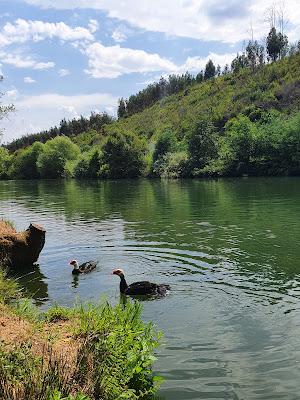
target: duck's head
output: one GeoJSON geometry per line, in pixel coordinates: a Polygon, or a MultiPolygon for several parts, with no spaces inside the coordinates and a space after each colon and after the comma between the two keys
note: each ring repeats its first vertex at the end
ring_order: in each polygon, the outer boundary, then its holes
{"type": "Polygon", "coordinates": [[[124,277],[124,271],[122,269],[116,268],[118,269],[114,269],[111,274],[117,275],[121,278],[122,277],[124,277]]]}
{"type": "Polygon", "coordinates": [[[77,260],[72,260],[69,262],[69,266],[70,264],[74,269],[78,268],[78,264],[77,260]]]}

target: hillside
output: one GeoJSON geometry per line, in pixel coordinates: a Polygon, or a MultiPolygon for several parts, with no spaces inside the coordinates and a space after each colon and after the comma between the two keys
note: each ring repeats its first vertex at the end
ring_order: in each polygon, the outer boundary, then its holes
{"type": "MultiPolygon", "coordinates": [[[[248,67],[198,83],[195,79],[181,92],[163,98],[142,111],[115,121],[106,117],[101,119],[100,129],[74,130],[66,128],[63,132],[57,132],[58,136],[42,145],[36,143],[29,147],[12,152],[27,142],[32,143],[30,135],[23,140],[19,139],[7,147],[11,152],[1,149],[2,178],[47,178],[64,177],[89,178],[119,178],[145,176],[178,177],[256,175],[298,175],[300,171],[300,72],[300,52],[279,61],[264,65],[259,65],[254,68],[248,67]]],[[[34,135],[34,141],[44,142],[45,134],[39,139],[39,135],[34,135]]],[[[76,124],[70,120],[69,126],[76,124]]]]}
{"type": "Polygon", "coordinates": [[[162,132],[166,129],[171,129],[176,135],[180,139],[190,132],[195,123],[202,119],[211,118],[218,130],[222,131],[226,122],[241,113],[248,116],[253,120],[259,119],[262,112],[272,109],[289,114],[300,109],[300,53],[277,62],[261,67],[254,71],[248,68],[243,69],[239,73],[226,75],[201,83],[196,83],[179,94],[167,97],[142,112],[120,120],[106,127],[106,132],[112,132],[116,130],[123,132],[132,132],[149,138],[162,132]]]}

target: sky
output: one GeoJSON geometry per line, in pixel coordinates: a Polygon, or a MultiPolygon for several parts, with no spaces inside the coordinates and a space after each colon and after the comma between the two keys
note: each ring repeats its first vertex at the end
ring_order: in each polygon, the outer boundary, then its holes
{"type": "Polygon", "coordinates": [[[86,117],[92,112],[107,112],[115,116],[119,98],[134,94],[163,75],[187,72],[197,75],[209,59],[222,66],[230,62],[252,36],[262,42],[269,31],[268,15],[270,7],[275,4],[278,11],[283,12],[286,32],[291,42],[300,39],[300,13],[299,0],[286,0],[275,3],[270,0],[89,0],[0,0],[0,73],[4,78],[1,84],[2,104],[15,104],[15,112],[0,122],[4,130],[3,143],[26,134],[35,133],[59,124],[62,118],[71,119],[82,115],[86,117]]]}

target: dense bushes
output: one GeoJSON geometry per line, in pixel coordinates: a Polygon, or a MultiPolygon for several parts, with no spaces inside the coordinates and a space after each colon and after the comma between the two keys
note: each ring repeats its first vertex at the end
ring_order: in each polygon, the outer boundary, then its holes
{"type": "Polygon", "coordinates": [[[212,159],[216,158],[217,154],[217,138],[215,132],[215,128],[210,120],[203,120],[198,122],[188,137],[188,150],[190,163],[191,173],[198,171],[204,168],[212,159]]]}
{"type": "Polygon", "coordinates": [[[76,160],[80,153],[79,147],[75,144],[67,137],[58,137],[48,141],[44,146],[43,151],[39,154],[36,165],[39,173],[42,178],[58,178],[66,176],[66,165],[67,161],[76,160]]]}
{"type": "Polygon", "coordinates": [[[37,162],[38,158],[44,150],[44,145],[39,142],[35,142],[32,146],[22,151],[17,152],[12,167],[11,172],[11,176],[21,179],[35,179],[40,176],[38,170],[37,166],[37,162]]]}
{"type": "Polygon", "coordinates": [[[146,146],[144,141],[140,139],[135,135],[127,133],[127,134],[114,133],[109,135],[102,148],[103,155],[102,156],[102,165],[99,174],[101,177],[114,178],[134,178],[141,175],[145,166],[145,158],[146,146]]]}
{"type": "Polygon", "coordinates": [[[168,129],[158,135],[155,145],[147,146],[145,141],[134,134],[115,132],[107,136],[100,145],[88,146],[89,150],[81,153],[79,147],[66,137],[58,137],[43,144],[37,142],[26,149],[17,151],[11,156],[6,149],[0,147],[0,179],[15,178],[28,179],[73,177],[81,179],[100,178],[135,178],[141,176],[154,176],[168,178],[213,176],[270,175],[300,175],[300,112],[286,117],[276,110],[260,111],[259,118],[250,118],[256,110],[247,110],[247,115],[240,114],[226,123],[221,135],[210,119],[199,120],[181,141],[168,129]]]}
{"type": "Polygon", "coordinates": [[[8,151],[5,148],[1,147],[0,148],[0,179],[5,179],[9,177],[8,171],[11,159],[11,158],[8,151]]]}
{"type": "Polygon", "coordinates": [[[89,151],[82,153],[79,158],[76,162],[73,172],[75,177],[80,179],[83,178],[95,178],[99,177],[100,168],[102,164],[101,151],[96,147],[89,151]]]}

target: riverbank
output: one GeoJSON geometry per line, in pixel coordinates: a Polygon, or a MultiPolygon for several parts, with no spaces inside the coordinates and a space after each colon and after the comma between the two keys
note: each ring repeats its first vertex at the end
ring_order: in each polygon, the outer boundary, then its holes
{"type": "Polygon", "coordinates": [[[151,367],[155,359],[153,353],[158,344],[160,335],[154,330],[152,324],[144,324],[141,319],[141,306],[137,303],[129,303],[112,307],[106,302],[96,305],[81,305],[70,308],[55,306],[43,313],[28,299],[24,298],[22,292],[16,282],[6,278],[5,273],[0,272],[0,398],[4,400],[86,400],[101,399],[105,400],[126,399],[150,399],[156,390],[158,379],[153,376],[151,367]]]}

